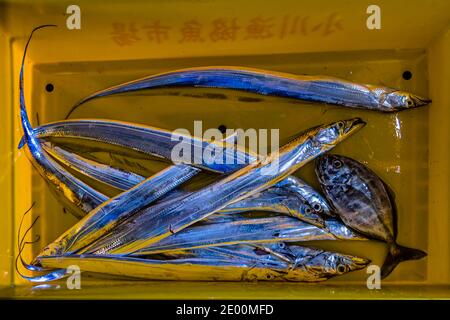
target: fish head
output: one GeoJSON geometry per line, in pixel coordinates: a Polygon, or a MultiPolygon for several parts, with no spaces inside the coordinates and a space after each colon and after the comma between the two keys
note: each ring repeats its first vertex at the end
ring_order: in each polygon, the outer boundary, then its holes
{"type": "Polygon", "coordinates": [[[349,272],[359,270],[364,268],[371,262],[369,259],[348,255],[339,254],[335,254],[335,258],[334,261],[330,261],[329,267],[335,275],[340,275],[345,274],[349,272]]]}
{"type": "Polygon", "coordinates": [[[328,252],[314,249],[310,248],[311,252],[310,258],[305,265],[307,269],[311,274],[315,274],[319,278],[323,278],[327,279],[336,276],[342,275],[347,273],[365,268],[370,262],[370,260],[364,258],[332,252],[328,252]]]}
{"type": "Polygon", "coordinates": [[[319,156],[316,160],[315,165],[315,169],[319,182],[322,187],[341,185],[348,184],[353,175],[352,165],[354,160],[340,155],[332,154],[326,154],[319,156]]]}
{"type": "Polygon", "coordinates": [[[414,94],[404,91],[397,90],[395,91],[383,94],[380,99],[380,106],[383,111],[399,111],[418,107],[426,105],[432,101],[429,99],[427,99],[414,94]]]}
{"type": "Polygon", "coordinates": [[[316,215],[327,218],[335,216],[335,214],[328,203],[322,195],[317,192],[315,194],[311,195],[311,196],[308,200],[308,204],[316,215]]]}
{"type": "Polygon", "coordinates": [[[288,190],[288,192],[293,193],[310,207],[316,215],[323,217],[330,217],[335,216],[331,209],[328,203],[321,193],[317,191],[313,188],[308,185],[300,179],[294,176],[289,176],[282,181],[277,184],[288,190]]]}
{"type": "MultiPolygon", "coordinates": [[[[278,204],[282,206],[283,210],[287,209],[290,215],[300,219],[300,220],[308,222],[318,227],[325,227],[325,222],[323,218],[323,211],[328,208],[327,204],[323,204],[318,197],[314,196],[319,193],[294,176],[290,176],[279,183],[281,195],[283,195],[283,200],[278,204]]],[[[274,191],[277,188],[273,188],[274,191]]],[[[321,198],[320,193],[319,196],[321,198]]]]}
{"type": "Polygon", "coordinates": [[[324,153],[329,150],[334,146],[365,126],[366,123],[360,118],[354,118],[352,119],[342,120],[330,123],[330,124],[319,126],[314,129],[309,131],[309,135],[311,139],[314,146],[321,146],[324,153]]]}
{"type": "Polygon", "coordinates": [[[316,212],[316,211],[311,205],[307,203],[303,203],[302,205],[301,203],[299,210],[301,214],[303,220],[312,224],[319,227],[325,227],[325,222],[321,213],[316,212]]]}

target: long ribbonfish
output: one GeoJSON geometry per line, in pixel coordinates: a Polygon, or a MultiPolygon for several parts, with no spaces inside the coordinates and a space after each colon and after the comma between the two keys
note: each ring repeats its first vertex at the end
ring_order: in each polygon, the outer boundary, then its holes
{"type": "Polygon", "coordinates": [[[211,247],[235,244],[250,243],[277,242],[281,241],[288,242],[299,242],[325,240],[365,240],[367,239],[348,228],[338,220],[334,219],[325,220],[325,227],[318,227],[291,217],[285,216],[276,216],[257,218],[247,218],[237,214],[231,214],[222,215],[220,213],[211,215],[205,220],[197,224],[185,229],[147,247],[133,253],[132,256],[137,256],[172,251],[176,251],[196,248],[211,247]]]}
{"type": "MultiPolygon", "coordinates": [[[[318,219],[317,215],[324,217],[332,217],[332,212],[328,204],[321,194],[297,177],[290,176],[267,190],[232,204],[221,210],[222,213],[235,213],[251,211],[267,211],[281,213],[293,216],[303,220],[313,222],[318,219]]],[[[60,162],[72,169],[81,173],[86,176],[115,188],[126,190],[145,180],[145,177],[82,157],[53,145],[48,142],[43,142],[42,146],[45,151],[60,162]]],[[[163,197],[164,201],[186,196],[186,193],[174,190],[163,197]]]]}
{"type": "Polygon", "coordinates": [[[426,253],[420,250],[400,246],[396,243],[397,233],[396,217],[397,213],[393,194],[385,183],[371,170],[361,163],[353,159],[339,155],[330,155],[321,156],[316,163],[316,171],[321,187],[332,205],[336,208],[339,215],[346,225],[366,236],[387,242],[389,246],[389,251],[381,270],[381,274],[383,278],[389,275],[399,262],[418,259],[425,257],[426,253]]]}
{"type": "Polygon", "coordinates": [[[296,75],[259,69],[230,66],[211,66],[183,69],[153,75],[114,86],[94,93],[86,97],[73,106],[66,117],[66,120],[79,105],[96,98],[103,97],[115,94],[140,90],[176,86],[185,86],[232,89],[242,90],[264,95],[280,96],[308,101],[340,105],[350,107],[386,112],[392,112],[414,108],[428,104],[431,100],[403,91],[382,86],[359,84],[333,77],[321,76],[296,75]]]}
{"type": "MultiPolygon", "coordinates": [[[[70,152],[53,144],[53,143],[42,140],[41,143],[42,149],[65,166],[85,176],[114,188],[125,191],[133,187],[147,178],[129,171],[123,170],[92,160],[83,157],[73,152],[70,152]]],[[[231,134],[221,141],[223,142],[228,143],[234,143],[236,140],[237,134],[231,134]]]]}
{"type": "MultiPolygon", "coordinates": [[[[46,268],[58,268],[62,270],[72,265],[77,265],[82,272],[93,272],[132,278],[152,280],[208,281],[297,281],[312,282],[321,281],[353,271],[363,269],[370,261],[363,258],[310,248],[297,246],[291,250],[296,253],[295,264],[279,259],[263,259],[260,254],[247,254],[243,257],[236,257],[230,260],[230,255],[224,257],[199,257],[164,260],[107,255],[94,255],[46,256],[39,259],[40,264],[46,268]]],[[[238,253],[243,249],[230,249],[230,254],[234,251],[238,253]]],[[[258,250],[262,253],[258,248],[251,248],[243,250],[258,250]]]]}
{"type": "MultiPolygon", "coordinates": [[[[70,246],[72,240],[81,243],[86,239],[94,240],[96,236],[102,235],[122,219],[154,201],[198,173],[200,169],[181,164],[173,166],[145,180],[133,188],[111,199],[97,191],[70,174],[50,157],[42,148],[41,142],[35,135],[26,111],[23,81],[24,63],[28,46],[35,31],[46,26],[41,26],[33,30],[27,42],[24,52],[20,73],[20,116],[29,158],[34,166],[47,182],[64,196],[59,198],[68,208],[77,213],[90,211],[90,213],[69,230],[64,236],[65,246],[70,246]]],[[[38,269],[30,266],[33,271],[38,269]]]]}
{"type": "MultiPolygon", "coordinates": [[[[41,145],[42,141],[36,136],[35,132],[30,123],[26,110],[23,81],[24,65],[26,55],[29,44],[35,31],[51,25],[45,25],[34,29],[30,35],[25,47],[20,72],[20,110],[21,122],[24,134],[24,139],[28,157],[33,165],[51,187],[57,197],[69,211],[79,218],[85,216],[85,213],[90,212],[108,201],[110,207],[117,200],[110,200],[107,196],[96,190],[72,175],[50,157],[41,145]]],[[[168,167],[163,173],[154,175],[144,182],[141,181],[140,196],[146,198],[150,203],[189,179],[199,172],[199,169],[181,164],[168,167]]],[[[99,218],[99,214],[106,216],[109,209],[105,211],[105,207],[102,206],[95,215],[91,215],[89,219],[90,223],[99,218]]],[[[115,209],[113,216],[117,214],[120,209],[115,209]]],[[[104,224],[99,219],[97,223],[104,224]]],[[[131,207],[127,207],[132,211],[131,207]]]]}
{"type": "MultiPolygon", "coordinates": [[[[228,174],[234,172],[257,159],[258,155],[237,145],[224,141],[212,141],[202,139],[179,132],[167,130],[139,124],[113,120],[91,119],[81,119],[79,120],[68,120],[45,124],[34,128],[34,133],[37,138],[42,140],[61,137],[68,138],[74,138],[84,143],[89,140],[140,152],[152,156],[194,166],[209,171],[228,174]]],[[[19,148],[24,144],[23,138],[19,144],[19,148]]]]}
{"type": "Polygon", "coordinates": [[[128,254],[146,247],[199,221],[222,209],[231,203],[247,197],[266,189],[280,181],[317,156],[324,153],[365,125],[361,119],[357,118],[315,127],[306,131],[274,153],[245,167],[221,180],[167,205],[162,204],[149,207],[117,227],[109,236],[99,240],[77,253],[92,252],[114,254],[128,254]]]}
{"type": "MultiPolygon", "coordinates": [[[[292,269],[297,267],[305,262],[305,255],[318,253],[320,250],[314,248],[296,245],[280,241],[272,243],[255,243],[247,244],[227,245],[214,247],[200,248],[161,253],[154,255],[141,256],[140,258],[154,258],[156,257],[164,259],[195,258],[222,258],[231,261],[238,259],[242,260],[259,261],[263,263],[273,264],[281,263],[288,263],[292,269]]],[[[341,273],[350,271],[343,265],[337,264],[336,267],[341,273]]]]}
{"type": "MultiPolygon", "coordinates": [[[[60,148],[42,140],[41,145],[42,150],[64,165],[86,176],[116,188],[123,190],[127,190],[142,182],[145,178],[136,174],[123,170],[119,169],[84,158],[73,153],[68,152],[60,148]]],[[[165,169],[165,177],[179,177],[176,181],[172,180],[170,185],[166,184],[165,193],[158,193],[161,196],[188,180],[198,173],[199,169],[182,164],[176,164],[165,169]]],[[[217,154],[210,159],[215,162],[216,157],[221,157],[223,152],[227,152],[225,147],[218,148],[217,145],[212,147],[218,149],[217,154]]],[[[235,138],[233,134],[221,141],[224,143],[228,143],[235,138]]],[[[159,185],[155,184],[148,192],[155,192],[157,188],[161,189],[159,185]]],[[[210,148],[208,143],[204,143],[200,145],[202,149],[210,148]]],[[[252,155],[248,154],[248,159],[255,159],[252,155]]],[[[81,216],[90,211],[82,211],[81,216]]],[[[170,138],[166,133],[166,141],[170,138]]],[[[162,143],[161,150],[165,149],[162,143]]],[[[164,150],[168,153],[170,153],[170,150],[164,150]]],[[[101,204],[99,202],[97,206],[101,204]]]]}
{"type": "Polygon", "coordinates": [[[34,32],[39,29],[48,26],[41,26],[33,30],[27,42],[25,47],[21,65],[19,85],[20,93],[20,115],[21,123],[24,135],[23,141],[26,146],[26,154],[33,165],[42,177],[47,181],[54,193],[69,211],[78,217],[82,217],[84,213],[90,211],[108,199],[108,197],[92,188],[69,173],[56,162],[42,149],[39,138],[35,134],[30,122],[27,114],[24,93],[24,83],[23,79],[25,59],[28,47],[34,32]]]}
{"type": "Polygon", "coordinates": [[[231,204],[220,211],[222,213],[237,213],[251,211],[265,211],[281,213],[297,217],[303,221],[302,216],[308,216],[310,210],[324,217],[331,217],[334,215],[329,205],[321,194],[308,185],[302,180],[294,176],[290,176],[272,187],[259,193],[237,202],[231,204]],[[309,206],[300,211],[304,214],[299,214],[299,208],[306,204],[309,206]]]}
{"type": "MultiPolygon", "coordinates": [[[[142,125],[128,124],[123,122],[98,120],[81,120],[79,121],[64,121],[47,124],[34,129],[36,136],[43,140],[53,137],[66,137],[110,143],[128,149],[137,150],[143,153],[164,158],[170,161],[172,152],[178,141],[174,142],[171,136],[171,132],[142,125]]],[[[61,162],[69,165],[74,169],[95,179],[123,190],[127,189],[142,179],[135,175],[122,172],[113,168],[102,165],[67,152],[60,148],[44,143],[43,148],[61,162]]],[[[234,146],[217,144],[213,146],[219,155],[224,154],[232,160],[225,163],[198,162],[198,158],[192,158],[193,162],[201,163],[200,168],[210,171],[228,174],[235,171],[256,160],[258,156],[241,148],[234,148],[234,146]]],[[[315,213],[327,216],[333,215],[323,197],[315,190],[299,179],[289,177],[277,184],[285,189],[288,185],[293,190],[305,198],[312,207],[315,213]]],[[[187,135],[183,140],[183,146],[191,150],[194,156],[198,151],[202,155],[204,151],[209,145],[207,141],[187,135]]]]}
{"type": "MultiPolygon", "coordinates": [[[[59,251],[53,251],[54,255],[59,255],[63,254],[74,246],[83,246],[89,244],[107,233],[122,221],[128,218],[174,188],[174,186],[179,185],[181,180],[186,181],[195,174],[192,170],[200,170],[193,167],[184,165],[172,166],[146,179],[137,185],[128,190],[123,192],[101,204],[54,241],[60,244],[59,251]]],[[[42,250],[47,251],[48,247],[42,250]]]]}
{"type": "Polygon", "coordinates": [[[125,191],[131,188],[145,180],[145,177],[142,176],[129,171],[123,170],[101,163],[94,161],[65,150],[48,142],[43,142],[42,147],[46,152],[63,165],[85,176],[114,188],[125,191]]]}

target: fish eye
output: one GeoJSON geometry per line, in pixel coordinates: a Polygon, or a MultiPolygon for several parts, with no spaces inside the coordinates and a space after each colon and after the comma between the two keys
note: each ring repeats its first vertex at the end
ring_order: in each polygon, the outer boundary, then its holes
{"type": "Polygon", "coordinates": [[[343,129],[345,124],[343,123],[345,122],[339,121],[337,124],[338,129],[343,129]]]}
{"type": "Polygon", "coordinates": [[[305,211],[306,214],[309,214],[313,211],[308,207],[306,207],[304,211],[305,211]]]}
{"type": "Polygon", "coordinates": [[[313,205],[313,209],[318,212],[321,212],[322,210],[323,209],[321,204],[320,203],[316,203],[313,205]]]}
{"type": "Polygon", "coordinates": [[[413,105],[413,101],[411,99],[407,99],[407,101],[406,102],[408,107],[412,107],[413,105]]]}
{"type": "Polygon", "coordinates": [[[334,160],[333,163],[333,167],[337,169],[341,168],[342,166],[342,162],[339,160],[334,160]]]}
{"type": "Polygon", "coordinates": [[[341,274],[346,272],[347,268],[345,265],[341,264],[340,263],[337,267],[338,274],[339,273],[341,274]]]}
{"type": "Polygon", "coordinates": [[[283,242],[281,242],[277,245],[282,249],[286,248],[286,244],[283,242]]]}

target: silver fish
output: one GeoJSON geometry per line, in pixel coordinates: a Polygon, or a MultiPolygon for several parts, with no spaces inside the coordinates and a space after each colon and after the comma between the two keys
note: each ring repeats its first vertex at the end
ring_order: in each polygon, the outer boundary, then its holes
{"type": "MultiPolygon", "coordinates": [[[[42,149],[58,161],[71,169],[97,181],[104,183],[108,185],[125,191],[135,186],[145,180],[145,177],[123,170],[122,170],[84,158],[74,153],[68,152],[48,142],[41,141],[41,145],[42,149]]],[[[195,175],[199,170],[195,168],[189,169],[181,165],[184,169],[187,175],[179,177],[179,183],[171,185],[175,187],[185,182],[195,175]]],[[[166,176],[170,176],[172,174],[177,177],[180,173],[179,167],[175,166],[166,168],[166,176]]],[[[222,141],[226,143],[231,143],[236,137],[236,135],[231,135],[222,141]]],[[[153,192],[155,190],[149,190],[149,192],[153,192]]]]}
{"type": "MultiPolygon", "coordinates": [[[[59,243],[70,248],[73,242],[82,243],[87,239],[91,241],[106,232],[122,219],[155,200],[198,173],[199,169],[181,164],[173,166],[145,180],[135,187],[111,199],[98,192],[70,174],[58,164],[42,149],[41,142],[35,135],[28,118],[24,97],[23,82],[24,63],[28,46],[35,31],[46,26],[41,26],[33,30],[25,47],[20,74],[20,109],[21,121],[29,157],[34,166],[47,182],[64,195],[61,199],[65,200],[75,212],[83,212],[90,211],[89,215],[85,217],[58,239],[59,243]]],[[[29,270],[36,271],[40,269],[30,266],[29,270]]]]}
{"type": "Polygon", "coordinates": [[[294,250],[297,254],[297,264],[293,268],[290,263],[275,259],[263,259],[257,255],[248,255],[244,258],[237,257],[233,259],[226,258],[204,257],[184,258],[167,260],[145,259],[139,258],[105,255],[78,255],[46,257],[41,257],[39,261],[45,268],[58,268],[62,270],[72,265],[78,265],[83,272],[93,272],[141,279],[156,280],[212,281],[252,281],[256,280],[269,281],[299,281],[310,282],[323,281],[333,277],[364,268],[369,263],[367,259],[305,247],[299,247],[294,250]]]}
{"type": "MultiPolygon", "coordinates": [[[[232,258],[239,255],[248,259],[259,260],[264,258],[271,262],[274,261],[282,261],[288,263],[292,268],[296,268],[300,265],[304,264],[305,258],[308,259],[317,254],[323,258],[319,252],[324,250],[314,248],[296,245],[283,242],[277,242],[273,243],[259,243],[217,247],[205,249],[214,252],[217,256],[222,255],[226,255],[232,258]]],[[[338,263],[339,264],[334,265],[337,271],[341,273],[345,273],[349,271],[346,265],[338,263]]],[[[199,254],[197,253],[203,249],[195,249],[193,253],[199,254]]],[[[324,266],[326,263],[324,260],[324,266]]]]}
{"type": "Polygon", "coordinates": [[[324,217],[332,217],[334,214],[325,199],[315,190],[300,179],[294,176],[290,176],[269,189],[240,201],[231,204],[219,212],[223,213],[227,212],[232,213],[236,213],[250,211],[267,211],[288,214],[286,215],[296,216],[300,218],[305,215],[308,215],[311,211],[324,217]],[[298,210],[304,204],[309,205],[299,214],[298,210]]]}
{"type": "MultiPolygon", "coordinates": [[[[318,250],[309,247],[301,246],[279,241],[271,243],[256,243],[246,244],[228,245],[182,250],[142,256],[140,258],[152,259],[156,258],[168,259],[193,258],[226,259],[230,261],[238,260],[243,261],[257,261],[261,263],[267,263],[271,265],[282,264],[288,263],[291,268],[296,268],[300,264],[304,263],[305,254],[309,254],[313,250],[318,250]]],[[[344,266],[337,265],[336,270],[345,271],[344,266]]]]}
{"type": "Polygon", "coordinates": [[[36,30],[47,27],[47,25],[33,29],[25,47],[20,72],[20,113],[21,123],[24,134],[23,142],[26,146],[26,153],[29,159],[38,172],[51,187],[52,190],[56,190],[55,194],[61,202],[63,202],[66,208],[77,217],[82,217],[84,212],[90,211],[108,199],[108,197],[92,188],[69,173],[57,163],[42,149],[39,138],[37,138],[31,125],[26,111],[26,107],[24,95],[24,86],[23,82],[24,64],[27,50],[33,34],[36,30]]]}
{"type": "Polygon", "coordinates": [[[242,90],[264,95],[280,96],[308,101],[325,103],[385,112],[392,112],[414,108],[428,104],[431,100],[403,91],[381,86],[359,84],[333,77],[298,75],[251,68],[228,66],[212,66],[183,69],[153,75],[111,87],[92,94],[78,102],[69,112],[66,119],[82,104],[93,99],[120,93],[146,89],[176,86],[209,87],[242,90]]]}
{"type": "MultiPolygon", "coordinates": [[[[191,150],[190,154],[178,158],[180,162],[213,172],[229,174],[256,160],[258,155],[244,149],[238,145],[232,144],[226,141],[209,141],[187,135],[149,126],[113,120],[91,119],[82,119],[80,120],[68,120],[45,124],[35,128],[33,132],[38,139],[55,138],[60,137],[81,139],[82,143],[86,140],[105,143],[111,145],[132,150],[163,159],[173,159],[173,153],[179,150],[191,150]],[[205,149],[212,150],[213,158],[205,157],[205,149]]],[[[19,148],[23,146],[24,138],[19,144],[19,148]]]]}
{"type": "Polygon", "coordinates": [[[123,191],[127,190],[135,186],[145,180],[145,177],[128,171],[123,170],[82,157],[74,153],[65,150],[48,142],[42,142],[42,149],[45,151],[59,162],[71,169],[72,169],[88,177],[105,184],[123,191]]]}
{"type": "MultiPolygon", "coordinates": [[[[259,193],[230,205],[219,211],[222,213],[235,213],[253,211],[265,211],[281,213],[293,216],[303,220],[313,222],[318,219],[317,215],[331,217],[331,210],[323,197],[315,190],[300,179],[293,176],[290,176],[272,187],[259,193]]],[[[42,145],[44,150],[60,162],[74,170],[80,172],[86,176],[116,188],[126,190],[145,180],[145,177],[123,170],[117,169],[110,166],[93,161],[64,150],[45,141],[42,145]]],[[[176,191],[174,190],[163,197],[161,201],[174,200],[179,197],[184,197],[188,194],[180,190],[176,191]]]]}
{"type": "Polygon", "coordinates": [[[130,189],[106,201],[92,211],[45,248],[42,250],[48,255],[61,255],[71,250],[77,250],[71,248],[79,248],[87,245],[106,234],[118,224],[144,208],[171,190],[176,186],[189,179],[200,170],[193,167],[180,164],[181,165],[172,166],[143,181],[130,189]]]}
{"type": "Polygon", "coordinates": [[[168,251],[156,254],[152,254],[140,256],[140,258],[152,259],[156,257],[164,259],[196,258],[221,259],[226,259],[229,261],[237,260],[244,261],[257,261],[260,263],[266,263],[271,265],[288,263],[292,267],[295,263],[292,252],[299,249],[302,250],[305,248],[294,245],[291,245],[284,242],[276,242],[271,244],[263,243],[238,244],[232,245],[215,246],[200,248],[195,248],[186,250],[168,251]],[[291,246],[293,249],[289,249],[291,246]]]}
{"type": "MultiPolygon", "coordinates": [[[[42,141],[36,137],[35,132],[30,123],[26,110],[24,95],[23,81],[24,63],[28,47],[34,32],[39,29],[50,26],[46,25],[34,29],[31,34],[24,50],[20,74],[20,108],[21,122],[24,134],[24,141],[26,145],[27,155],[34,166],[44,179],[56,190],[55,194],[62,203],[75,215],[80,218],[84,216],[86,212],[90,212],[97,208],[98,210],[87,219],[92,224],[101,214],[110,217],[118,214],[117,208],[107,215],[106,212],[112,208],[117,199],[107,201],[109,198],[75,177],[68,172],[50,157],[42,147],[42,141]],[[105,210],[105,202],[109,202],[108,203],[105,210]]],[[[156,175],[141,184],[140,195],[150,201],[155,200],[189,179],[200,171],[194,167],[182,165],[175,165],[167,169],[160,175],[156,175]],[[170,180],[166,181],[161,180],[161,177],[170,180]],[[150,195],[145,196],[146,192],[150,195]]],[[[94,223],[103,224],[101,219],[94,223]]],[[[129,212],[135,210],[128,206],[129,212]]],[[[77,223],[77,227],[86,222],[77,223]]]]}
{"type": "Polygon", "coordinates": [[[381,274],[383,278],[389,275],[398,263],[407,260],[419,259],[425,257],[426,253],[420,250],[404,247],[397,244],[396,208],[393,196],[386,184],[371,170],[364,165],[353,159],[339,155],[329,155],[321,156],[316,163],[316,171],[321,187],[332,205],[336,208],[339,215],[346,225],[362,234],[374,239],[385,241],[389,246],[389,252],[381,269],[381,274]]]}
{"type": "Polygon", "coordinates": [[[208,186],[168,205],[154,205],[129,219],[115,229],[114,236],[98,240],[95,244],[84,249],[77,253],[90,252],[116,254],[128,254],[146,247],[197,222],[222,209],[231,203],[243,199],[268,188],[272,185],[283,179],[317,156],[331,149],[338,143],[365,125],[360,118],[350,119],[312,128],[282,147],[279,151],[253,163],[219,181],[208,186]]]}
{"type": "MultiPolygon", "coordinates": [[[[50,137],[77,137],[83,140],[93,140],[101,142],[109,142],[113,140],[118,146],[134,149],[134,142],[127,137],[135,133],[135,125],[131,124],[104,121],[86,120],[82,121],[73,121],[66,125],[59,122],[35,128],[35,133],[43,140],[50,137]],[[103,133],[108,125],[118,129],[110,131],[105,136],[103,133]]],[[[107,166],[81,157],[72,153],[67,152],[56,146],[44,141],[43,148],[58,160],[75,170],[103,183],[125,190],[143,180],[143,177],[107,166]]],[[[296,194],[305,199],[313,209],[315,213],[327,217],[334,215],[323,197],[314,189],[298,178],[289,177],[275,185],[296,194]]],[[[139,141],[148,141],[148,145],[140,144],[140,151],[145,150],[146,154],[168,157],[174,145],[171,140],[169,132],[159,129],[139,125],[139,141]],[[152,144],[152,138],[156,140],[152,144]]],[[[219,154],[230,152],[237,157],[225,165],[206,164],[201,168],[222,173],[229,173],[241,169],[247,163],[251,163],[257,159],[257,155],[238,149],[234,152],[230,149],[222,150],[223,146],[215,145],[219,154]]],[[[188,137],[194,148],[199,144],[203,150],[209,145],[204,141],[194,137],[188,137]]]]}
{"type": "Polygon", "coordinates": [[[194,225],[148,246],[131,254],[134,256],[189,249],[247,243],[277,242],[281,241],[288,242],[297,242],[323,240],[367,240],[344,225],[339,221],[334,219],[325,220],[325,227],[321,228],[294,218],[285,216],[277,216],[258,218],[246,218],[237,214],[229,215],[213,214],[199,224],[194,225]]]}

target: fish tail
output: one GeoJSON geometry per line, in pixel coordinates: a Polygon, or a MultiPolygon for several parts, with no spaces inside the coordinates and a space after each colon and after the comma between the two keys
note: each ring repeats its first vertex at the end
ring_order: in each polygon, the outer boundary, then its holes
{"type": "Polygon", "coordinates": [[[387,277],[395,268],[399,263],[404,261],[411,260],[417,260],[427,256],[427,253],[421,250],[416,249],[402,246],[396,244],[391,247],[387,256],[381,268],[381,278],[383,279],[387,277]]]}
{"type": "Polygon", "coordinates": [[[33,29],[27,41],[24,51],[21,64],[20,74],[19,81],[20,103],[20,113],[22,125],[25,137],[29,137],[32,135],[33,131],[32,127],[30,123],[26,109],[24,94],[24,82],[23,77],[25,61],[26,56],[28,48],[34,32],[42,28],[49,27],[56,27],[56,25],[42,25],[33,29]]]}

